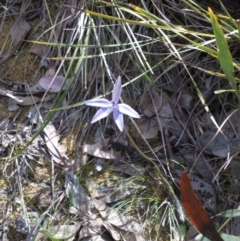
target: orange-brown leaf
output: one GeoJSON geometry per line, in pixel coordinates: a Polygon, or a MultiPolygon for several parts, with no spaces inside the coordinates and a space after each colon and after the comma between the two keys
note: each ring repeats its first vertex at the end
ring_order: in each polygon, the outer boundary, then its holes
{"type": "Polygon", "coordinates": [[[207,213],[194,191],[191,184],[187,171],[185,171],[182,175],[180,181],[180,188],[183,206],[185,210],[187,216],[195,228],[202,234],[213,241],[224,241],[221,237],[219,233],[217,231],[213,223],[210,219],[207,213]]]}

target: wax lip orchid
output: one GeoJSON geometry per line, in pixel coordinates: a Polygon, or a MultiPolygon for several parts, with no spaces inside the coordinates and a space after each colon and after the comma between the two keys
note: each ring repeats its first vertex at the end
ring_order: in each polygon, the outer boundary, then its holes
{"type": "Polygon", "coordinates": [[[112,96],[112,100],[110,101],[106,99],[93,99],[85,101],[84,104],[90,106],[96,107],[100,107],[101,108],[97,111],[92,120],[91,123],[93,123],[101,119],[107,117],[112,111],[114,120],[118,127],[120,131],[123,131],[124,124],[123,115],[124,114],[134,118],[140,118],[140,115],[133,109],[128,105],[123,103],[118,104],[121,95],[122,89],[121,77],[119,76],[116,81],[113,88],[112,96]]]}

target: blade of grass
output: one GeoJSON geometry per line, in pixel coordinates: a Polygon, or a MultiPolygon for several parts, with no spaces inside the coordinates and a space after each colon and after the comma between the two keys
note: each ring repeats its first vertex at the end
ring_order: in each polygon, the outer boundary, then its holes
{"type": "MultiPolygon", "coordinates": [[[[213,29],[216,40],[218,50],[217,53],[217,57],[223,71],[233,90],[237,90],[236,79],[235,81],[234,73],[234,69],[232,57],[228,46],[227,41],[219,24],[217,20],[217,18],[211,9],[212,8],[208,8],[209,14],[210,16],[213,29]]],[[[240,99],[240,94],[237,92],[235,92],[236,96],[240,99]]]]}

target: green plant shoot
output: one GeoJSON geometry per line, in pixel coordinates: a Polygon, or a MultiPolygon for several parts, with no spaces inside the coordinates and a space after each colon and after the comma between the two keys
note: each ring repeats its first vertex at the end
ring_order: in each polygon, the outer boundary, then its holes
{"type": "Polygon", "coordinates": [[[223,71],[233,90],[237,92],[234,92],[238,98],[239,100],[240,98],[240,94],[237,90],[239,90],[237,88],[236,81],[234,75],[234,69],[232,57],[228,46],[227,41],[219,24],[216,16],[211,9],[212,8],[208,8],[208,10],[211,20],[211,22],[216,40],[218,52],[217,50],[217,57],[223,71]]]}

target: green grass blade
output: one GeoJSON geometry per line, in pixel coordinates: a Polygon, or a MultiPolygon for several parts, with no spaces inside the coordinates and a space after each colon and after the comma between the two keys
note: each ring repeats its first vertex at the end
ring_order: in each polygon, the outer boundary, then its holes
{"type": "MultiPolygon", "coordinates": [[[[212,12],[211,8],[208,8],[209,13],[211,20],[211,22],[216,40],[218,50],[217,57],[223,71],[232,88],[232,89],[236,90],[237,88],[236,81],[234,75],[234,69],[232,57],[225,37],[221,28],[214,13],[212,12]]],[[[237,94],[238,98],[240,97],[239,94],[237,94]]]]}

